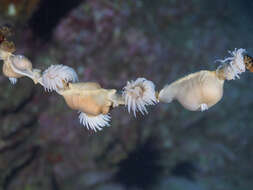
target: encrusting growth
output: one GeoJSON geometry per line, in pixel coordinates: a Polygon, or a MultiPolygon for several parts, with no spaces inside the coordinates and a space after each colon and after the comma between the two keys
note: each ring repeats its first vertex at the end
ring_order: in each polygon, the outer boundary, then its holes
{"type": "Polygon", "coordinates": [[[121,94],[115,89],[106,89],[101,87],[101,85],[95,82],[78,82],[78,77],[74,69],[65,65],[52,65],[42,73],[40,69],[34,69],[31,61],[22,55],[14,55],[15,49],[14,43],[8,41],[6,37],[10,34],[8,28],[0,28],[0,58],[3,62],[3,74],[8,77],[12,84],[16,83],[18,78],[25,77],[29,77],[36,84],[42,85],[47,92],[55,91],[63,97],[68,107],[79,112],[79,120],[81,124],[94,131],[100,131],[106,126],[110,126],[110,111],[114,108],[124,104],[128,109],[128,113],[133,112],[134,116],[139,112],[144,115],[148,113],[146,106],[157,104],[159,102],[169,103],[176,99],[184,108],[193,111],[205,111],[220,101],[223,95],[223,85],[226,80],[234,80],[247,69],[253,73],[253,58],[247,54],[245,49],[236,49],[230,53],[230,57],[218,61],[222,63],[215,72],[206,70],[190,74],[166,86],[159,92],[155,91],[155,86],[153,82],[144,78],[138,78],[133,81],[128,81],[121,94]]]}

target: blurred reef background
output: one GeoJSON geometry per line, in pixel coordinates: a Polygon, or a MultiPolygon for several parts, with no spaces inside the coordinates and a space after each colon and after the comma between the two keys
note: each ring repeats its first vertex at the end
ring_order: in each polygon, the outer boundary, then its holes
{"type": "MultiPolygon", "coordinates": [[[[98,133],[86,130],[78,121],[78,114],[67,107],[62,97],[54,93],[48,93],[40,86],[35,86],[30,79],[22,79],[14,86],[1,74],[0,79],[0,189],[7,190],[180,190],[252,190],[253,186],[253,97],[253,75],[245,72],[239,80],[226,82],[223,100],[206,112],[191,112],[186,110],[176,102],[169,104],[160,104],[150,108],[147,116],[138,115],[137,120],[123,108],[113,110],[111,126],[98,133]]],[[[63,64],[73,67],[77,72],[81,81],[96,81],[106,88],[122,89],[128,80],[144,77],[155,82],[157,89],[161,89],[164,85],[189,73],[206,69],[214,70],[219,65],[214,61],[228,56],[227,49],[244,48],[253,54],[253,2],[249,0],[239,1],[233,0],[69,0],[0,0],[0,25],[10,26],[14,32],[12,39],[15,43],[18,54],[23,54],[31,60],[36,68],[45,69],[52,64],[63,64]]]]}

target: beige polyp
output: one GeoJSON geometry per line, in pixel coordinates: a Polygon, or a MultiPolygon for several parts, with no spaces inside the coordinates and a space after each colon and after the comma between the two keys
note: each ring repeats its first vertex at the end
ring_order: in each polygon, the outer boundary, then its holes
{"type": "Polygon", "coordinates": [[[7,51],[5,51],[0,48],[0,60],[6,60],[13,54],[7,51]]]}
{"type": "Polygon", "coordinates": [[[10,56],[4,60],[3,71],[4,75],[8,77],[15,78],[19,78],[25,76],[32,76],[32,64],[28,59],[23,56],[17,55],[12,55],[10,56]]]}
{"type": "Polygon", "coordinates": [[[11,56],[10,59],[11,62],[15,68],[21,71],[28,70],[32,71],[32,63],[25,57],[21,55],[14,55],[16,56],[11,56]]]}
{"type": "Polygon", "coordinates": [[[160,92],[158,96],[159,100],[163,102],[169,103],[175,99],[176,100],[181,103],[183,107],[189,110],[193,111],[197,111],[201,109],[201,105],[206,104],[209,108],[217,103],[222,98],[223,94],[223,88],[224,80],[219,78],[214,71],[199,71],[199,72],[191,74],[176,81],[171,84],[164,87],[160,92]]]}
{"type": "Polygon", "coordinates": [[[116,93],[116,89],[111,89],[109,90],[101,88],[101,87],[98,83],[88,82],[86,83],[69,83],[67,88],[63,90],[59,91],[59,92],[64,98],[67,104],[71,109],[78,110],[85,113],[90,116],[96,116],[100,114],[108,114],[110,110],[111,106],[113,106],[113,100],[112,100],[116,93]]]}
{"type": "Polygon", "coordinates": [[[23,75],[17,73],[12,70],[14,69],[12,69],[10,64],[6,63],[4,63],[3,66],[3,73],[6,77],[13,78],[19,78],[23,76],[23,75]]]}

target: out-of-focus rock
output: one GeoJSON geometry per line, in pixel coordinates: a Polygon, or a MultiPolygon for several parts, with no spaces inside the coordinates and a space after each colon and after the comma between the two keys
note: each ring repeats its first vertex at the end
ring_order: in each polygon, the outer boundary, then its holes
{"type": "Polygon", "coordinates": [[[7,20],[12,20],[16,22],[17,20],[19,23],[23,23],[26,22],[29,17],[30,19],[30,17],[37,7],[40,1],[41,0],[1,0],[0,4],[0,8],[1,16],[6,17],[7,20]]]}
{"type": "Polygon", "coordinates": [[[188,179],[173,177],[168,177],[170,178],[165,178],[161,180],[160,184],[156,187],[155,186],[154,190],[158,189],[161,190],[207,190],[199,184],[195,182],[187,180],[188,179]]]}
{"type": "Polygon", "coordinates": [[[108,183],[110,184],[105,184],[100,186],[97,188],[95,189],[98,190],[127,190],[123,185],[117,184],[115,184],[111,183],[113,184],[108,183]]]}

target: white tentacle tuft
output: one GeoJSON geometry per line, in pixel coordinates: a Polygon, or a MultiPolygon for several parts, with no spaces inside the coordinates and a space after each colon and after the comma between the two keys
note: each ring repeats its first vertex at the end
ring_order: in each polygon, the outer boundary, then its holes
{"type": "Polygon", "coordinates": [[[218,67],[217,70],[218,71],[219,69],[223,69],[224,71],[225,78],[228,80],[235,80],[237,77],[238,79],[240,78],[239,75],[240,74],[246,71],[246,67],[244,63],[244,59],[243,55],[246,51],[245,49],[239,48],[241,49],[236,49],[233,51],[229,51],[229,52],[231,55],[231,57],[226,58],[223,60],[216,60],[218,61],[222,63],[224,63],[218,67]]]}
{"type": "Polygon", "coordinates": [[[51,65],[48,69],[43,72],[42,80],[45,90],[49,91],[53,91],[53,90],[57,91],[63,88],[64,86],[63,82],[76,82],[78,81],[78,77],[74,69],[68,66],[62,65],[51,65]]]}
{"type": "Polygon", "coordinates": [[[82,124],[88,128],[86,129],[90,129],[95,131],[95,132],[99,131],[103,129],[103,127],[108,126],[110,126],[109,121],[110,123],[111,116],[110,118],[109,114],[103,115],[105,114],[101,114],[97,116],[89,116],[86,114],[82,112],[80,112],[79,119],[81,124],[82,124]]]}
{"type": "Polygon", "coordinates": [[[147,105],[153,105],[158,102],[157,101],[155,93],[155,86],[153,82],[145,79],[146,78],[138,78],[137,80],[129,82],[126,83],[128,84],[124,87],[123,92],[123,96],[125,100],[125,105],[129,106],[128,107],[128,112],[130,113],[132,109],[134,115],[136,118],[136,112],[139,111],[144,115],[145,113],[149,113],[148,112],[146,108],[147,105]]]}
{"type": "Polygon", "coordinates": [[[9,79],[11,83],[11,84],[15,85],[17,82],[17,78],[14,78],[10,77],[9,79]]]}

